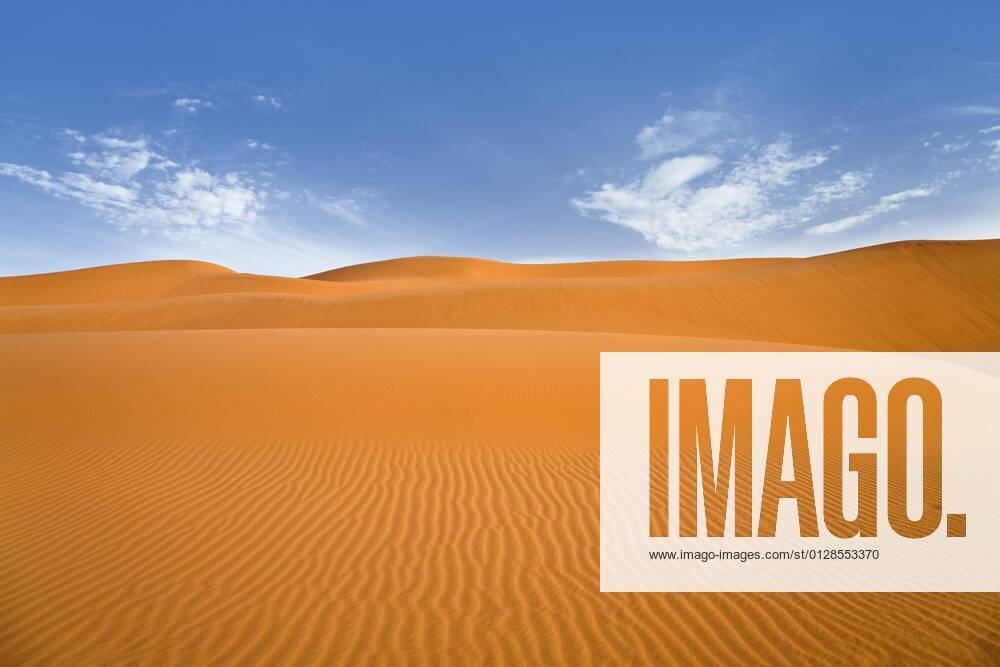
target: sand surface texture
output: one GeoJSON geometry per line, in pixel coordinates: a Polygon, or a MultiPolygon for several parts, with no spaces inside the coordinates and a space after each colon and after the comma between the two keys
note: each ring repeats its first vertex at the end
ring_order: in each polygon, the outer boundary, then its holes
{"type": "Polygon", "coordinates": [[[0,279],[0,662],[5,664],[482,663],[723,663],[994,662],[1000,661],[1000,594],[599,594],[598,589],[598,352],[616,350],[1000,350],[1000,241],[901,243],[806,259],[517,265],[458,258],[410,258],[337,269],[304,279],[239,274],[217,265],[184,261],[154,262],[0,279]]]}

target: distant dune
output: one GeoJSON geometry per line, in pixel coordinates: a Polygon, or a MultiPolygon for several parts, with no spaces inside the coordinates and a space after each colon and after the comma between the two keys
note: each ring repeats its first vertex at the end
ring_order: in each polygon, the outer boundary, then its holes
{"type": "Polygon", "coordinates": [[[343,283],[376,283],[386,290],[391,287],[406,288],[431,286],[547,279],[668,277],[721,273],[791,261],[787,259],[746,259],[684,262],[634,260],[543,264],[518,264],[471,258],[427,256],[394,259],[344,267],[313,275],[309,279],[343,283]]]}
{"type": "Polygon", "coordinates": [[[524,266],[465,259],[415,258],[348,267],[303,280],[237,274],[214,265],[184,262],[155,262],[0,280],[0,333],[193,329],[302,328],[454,328],[611,332],[749,340],[859,349],[990,350],[1000,335],[1000,261],[1000,241],[898,243],[806,259],[709,262],[619,262],[524,266]],[[404,276],[410,269],[418,276],[408,283],[404,276]]]}
{"type": "Polygon", "coordinates": [[[0,664],[368,663],[372,662],[557,663],[963,663],[995,661],[1000,652],[1000,594],[640,595],[598,594],[598,352],[606,350],[1000,350],[1000,241],[899,243],[804,259],[520,265],[464,258],[418,257],[344,267],[305,278],[248,275],[199,261],[148,262],[0,280],[0,664]]]}

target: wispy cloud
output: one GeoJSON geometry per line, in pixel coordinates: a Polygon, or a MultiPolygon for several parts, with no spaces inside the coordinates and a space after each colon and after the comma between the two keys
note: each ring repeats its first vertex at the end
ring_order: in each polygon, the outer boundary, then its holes
{"type": "Polygon", "coordinates": [[[176,81],[152,86],[144,85],[123,87],[116,91],[121,97],[135,99],[150,99],[167,98],[180,108],[192,106],[199,108],[228,108],[237,103],[244,104],[248,101],[270,104],[272,100],[281,106],[280,93],[271,85],[261,82],[231,79],[215,79],[198,81],[176,81]]]}
{"type": "Polygon", "coordinates": [[[1000,139],[998,139],[987,143],[992,147],[992,152],[990,156],[990,168],[994,171],[1000,172],[1000,139]]]}
{"type": "Polygon", "coordinates": [[[176,107],[188,113],[195,113],[204,108],[210,108],[215,106],[212,102],[196,98],[189,98],[183,97],[175,100],[173,104],[176,107]]]}
{"type": "Polygon", "coordinates": [[[93,152],[74,151],[67,156],[75,166],[82,167],[85,171],[65,171],[55,174],[26,165],[0,162],[0,175],[9,176],[59,198],[73,200],[97,212],[121,229],[134,229],[144,234],[158,234],[167,238],[194,236],[213,229],[254,225],[270,196],[269,189],[246,176],[234,172],[212,173],[193,164],[182,165],[164,157],[150,146],[147,139],[100,135],[89,137],[73,132],[80,143],[97,147],[93,152]]]}
{"type": "Polygon", "coordinates": [[[693,109],[666,113],[654,123],[641,129],[635,138],[643,158],[654,158],[686,150],[735,126],[739,120],[732,114],[724,111],[707,109],[693,109]]]}
{"type": "Polygon", "coordinates": [[[967,105],[952,108],[954,112],[960,115],[979,115],[1000,116],[1000,106],[992,105],[967,105]]]}
{"type": "Polygon", "coordinates": [[[70,138],[75,141],[79,143],[86,143],[86,138],[83,134],[69,128],[65,128],[62,132],[63,135],[70,138]]]}
{"type": "Polygon", "coordinates": [[[365,227],[367,224],[362,216],[364,209],[354,199],[348,198],[331,198],[321,202],[318,206],[324,212],[336,218],[343,220],[360,227],[365,227]]]}
{"type": "Polygon", "coordinates": [[[212,174],[200,169],[188,169],[174,172],[167,178],[153,184],[152,192],[141,201],[142,206],[128,214],[122,221],[126,226],[141,225],[141,229],[156,229],[168,234],[198,233],[202,229],[228,225],[237,226],[248,226],[255,223],[269,196],[267,189],[235,173],[212,174]]]}
{"type": "MultiPolygon", "coordinates": [[[[369,208],[378,204],[378,195],[364,188],[353,188],[338,196],[284,188],[271,168],[278,163],[262,153],[241,166],[231,166],[232,156],[210,159],[190,159],[183,151],[187,143],[173,144],[168,137],[156,142],[150,135],[132,135],[116,130],[90,135],[68,128],[60,131],[52,146],[63,152],[48,167],[0,161],[0,176],[15,180],[45,195],[81,205],[121,234],[104,237],[110,247],[118,239],[130,258],[188,257],[214,261],[246,270],[303,275],[336,265],[391,255],[412,254],[426,249],[369,220],[369,208]],[[227,169],[208,166],[220,158],[231,162],[227,169]]],[[[245,147],[257,151],[272,151],[272,145],[257,139],[245,139],[245,147]]]]}
{"type": "Polygon", "coordinates": [[[990,127],[984,128],[979,130],[979,134],[990,134],[1000,132],[1000,125],[995,125],[990,127]]]}
{"type": "Polygon", "coordinates": [[[802,198],[800,206],[804,218],[810,218],[826,207],[835,202],[852,199],[864,191],[871,177],[869,173],[857,171],[843,172],[836,180],[821,182],[813,185],[802,198]]]}
{"type": "Polygon", "coordinates": [[[953,153],[961,151],[967,148],[972,144],[971,140],[963,140],[961,139],[956,141],[946,143],[941,146],[941,150],[946,153],[953,153]]]}
{"type": "Polygon", "coordinates": [[[10,163],[0,163],[0,175],[12,177],[54,196],[67,199],[71,199],[101,212],[116,215],[130,208],[136,201],[139,195],[136,188],[98,181],[84,174],[69,172],[54,176],[46,170],[37,169],[29,166],[10,163]]]}
{"type": "Polygon", "coordinates": [[[854,172],[840,176],[837,180],[816,182],[802,201],[790,203],[788,196],[799,178],[827,161],[830,151],[794,152],[790,138],[783,138],[745,154],[729,165],[715,155],[699,154],[668,159],[651,168],[642,178],[622,184],[604,184],[601,188],[571,201],[581,213],[595,214],[608,221],[638,231],[649,241],[666,250],[697,251],[745,241],[777,228],[799,224],[811,218],[817,210],[833,201],[851,196],[864,187],[865,177],[854,172]]]}
{"type": "Polygon", "coordinates": [[[813,226],[807,229],[806,233],[812,235],[821,235],[841,232],[858,226],[867,222],[880,215],[901,209],[907,201],[933,196],[939,192],[939,188],[935,186],[930,186],[906,190],[883,196],[874,204],[853,215],[831,222],[813,226]]]}
{"type": "Polygon", "coordinates": [[[98,136],[89,139],[78,133],[72,133],[74,140],[81,145],[88,144],[96,148],[92,151],[74,151],[67,155],[75,164],[88,167],[103,177],[117,181],[127,181],[152,165],[160,169],[176,166],[174,163],[161,157],[151,149],[145,139],[124,140],[118,137],[98,136]]]}
{"type": "Polygon", "coordinates": [[[266,142],[262,142],[255,139],[247,139],[245,142],[246,147],[252,149],[256,149],[268,151],[273,149],[272,145],[266,142]]]}
{"type": "MultiPolygon", "coordinates": [[[[637,133],[636,140],[643,158],[658,159],[645,173],[605,183],[569,201],[577,211],[638,232],[662,250],[686,252],[733,248],[769,235],[787,242],[795,235],[822,236],[857,228],[878,216],[904,208],[910,201],[937,195],[943,184],[988,169],[1000,172],[1000,140],[984,142],[982,136],[1000,132],[1000,126],[986,127],[976,133],[956,134],[945,140],[945,133],[937,130],[923,143],[937,152],[934,161],[944,169],[933,185],[894,187],[898,191],[879,197],[874,204],[865,205],[860,198],[875,187],[876,172],[866,167],[835,171],[833,158],[844,151],[838,140],[800,142],[787,133],[764,143],[754,138],[753,117],[738,111],[733,95],[725,92],[710,96],[701,108],[669,111],[637,133]],[[970,154],[985,144],[993,150],[991,159],[970,154]]],[[[971,116],[1000,115],[1000,106],[972,105],[952,108],[953,113],[971,116]]],[[[818,131],[816,138],[845,131],[843,125],[818,131]]],[[[928,181],[925,174],[916,183],[928,181]]],[[[872,156],[867,164],[878,164],[872,156]]]]}
{"type": "Polygon", "coordinates": [[[279,98],[258,93],[253,97],[253,101],[258,104],[258,105],[275,109],[279,109],[283,107],[283,103],[279,98]]]}
{"type": "MultiPolygon", "coordinates": [[[[309,190],[305,190],[305,195],[307,200],[314,208],[335,219],[360,228],[369,228],[370,224],[365,217],[366,210],[359,201],[357,196],[329,196],[323,197],[317,196],[309,190]]],[[[360,196],[367,193],[363,191],[358,191],[360,196]]]]}

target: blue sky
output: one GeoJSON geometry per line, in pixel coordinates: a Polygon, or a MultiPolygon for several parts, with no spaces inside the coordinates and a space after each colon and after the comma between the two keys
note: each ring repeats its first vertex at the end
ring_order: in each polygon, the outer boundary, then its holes
{"type": "Polygon", "coordinates": [[[5,6],[0,46],[0,274],[28,273],[146,259],[193,258],[218,262],[239,270],[301,275],[348,263],[413,254],[469,255],[519,261],[621,258],[676,259],[754,255],[805,255],[906,238],[1000,237],[1000,5],[994,2],[902,3],[429,3],[65,3],[5,6]]]}

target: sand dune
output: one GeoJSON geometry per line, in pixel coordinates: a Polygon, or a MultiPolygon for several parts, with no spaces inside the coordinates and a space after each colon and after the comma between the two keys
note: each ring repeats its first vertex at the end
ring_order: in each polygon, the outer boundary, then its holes
{"type": "Polygon", "coordinates": [[[0,278],[0,306],[89,304],[128,301],[138,301],[191,295],[266,292],[297,294],[340,294],[360,291],[332,283],[328,284],[281,277],[238,273],[224,267],[204,262],[169,260],[116,265],[45,274],[0,278]]]}
{"type": "MultiPolygon", "coordinates": [[[[511,280],[505,268],[499,281],[378,292],[362,280],[348,285],[367,285],[366,293],[323,295],[305,293],[300,284],[311,285],[320,281],[290,281],[282,292],[231,289],[221,293],[85,305],[13,305],[0,309],[0,331],[7,333],[75,331],[306,327],[319,328],[459,328],[591,331],[739,339],[860,349],[989,350],[1000,337],[1000,269],[1000,241],[895,244],[807,259],[750,263],[744,269],[730,262],[716,273],[691,273],[669,262],[658,276],[648,263],[613,262],[607,271],[612,277],[569,277],[511,280]],[[632,265],[639,276],[620,275],[632,265]]],[[[53,281],[51,276],[19,278],[21,299],[31,298],[32,280],[53,281]]],[[[478,272],[485,263],[435,261],[432,266],[474,266],[478,272]]],[[[257,285],[261,276],[235,276],[230,281],[257,285]]],[[[566,265],[571,276],[583,266],[596,274],[596,265],[566,265]]],[[[384,266],[374,275],[397,275],[384,266]]],[[[271,286],[276,291],[287,284],[276,280],[271,286]]],[[[546,270],[557,276],[561,266],[546,270]]]]}
{"type": "Polygon", "coordinates": [[[999,349],[1000,242],[897,244],[802,260],[684,264],[610,263],[528,268],[480,261],[421,258],[349,267],[306,280],[250,276],[194,262],[150,263],[0,280],[0,453],[0,662],[10,664],[438,662],[585,663],[995,662],[1000,652],[1000,595],[631,595],[598,593],[598,351],[607,350],[805,349],[792,343],[868,349],[999,349]]]}
{"type": "Polygon", "coordinates": [[[153,299],[195,295],[267,292],[289,294],[341,295],[477,283],[560,278],[597,278],[689,275],[726,272],[787,261],[783,259],[753,259],[693,262],[612,261],[569,264],[514,264],[470,258],[436,257],[412,257],[344,267],[311,276],[307,280],[239,273],[218,265],[200,261],[172,260],[130,263],[35,275],[0,277],[0,306],[86,304],[153,299]]]}
{"type": "Polygon", "coordinates": [[[548,264],[518,264],[473,258],[426,256],[394,259],[344,267],[309,276],[308,279],[351,284],[375,284],[384,290],[477,283],[576,278],[670,277],[724,273],[790,261],[784,258],[743,259],[678,262],[634,260],[548,264]]]}

